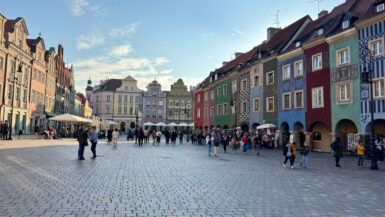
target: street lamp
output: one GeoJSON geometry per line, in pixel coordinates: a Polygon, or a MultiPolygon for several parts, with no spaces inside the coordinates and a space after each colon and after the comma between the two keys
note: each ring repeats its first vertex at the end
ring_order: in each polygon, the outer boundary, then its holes
{"type": "MultiPolygon", "coordinates": [[[[16,83],[16,82],[18,79],[16,76],[16,63],[20,54],[16,56],[15,55],[14,60],[13,74],[14,76],[13,80],[12,97],[11,114],[10,121],[10,123],[9,138],[7,139],[12,140],[12,136],[13,120],[14,102],[15,89],[16,83]]],[[[20,63],[18,67],[17,73],[18,72],[22,72],[22,64],[20,63]]]]}
{"type": "Polygon", "coordinates": [[[370,169],[373,170],[378,170],[377,159],[376,148],[375,143],[374,120],[374,111],[373,88],[373,56],[371,51],[367,45],[362,45],[360,50],[361,56],[363,60],[363,70],[361,73],[361,85],[363,90],[362,94],[368,96],[370,90],[370,101],[369,105],[370,105],[371,130],[371,137],[370,141],[371,153],[370,152],[371,164],[370,169]],[[368,84],[369,86],[369,91],[367,89],[368,84]]]}

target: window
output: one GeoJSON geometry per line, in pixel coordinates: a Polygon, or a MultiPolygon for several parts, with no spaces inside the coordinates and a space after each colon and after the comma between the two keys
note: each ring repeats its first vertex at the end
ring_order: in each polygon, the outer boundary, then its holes
{"type": "Polygon", "coordinates": [[[211,107],[210,110],[210,117],[213,117],[214,115],[214,107],[211,107]]]}
{"type": "Polygon", "coordinates": [[[385,4],[383,3],[379,5],[378,4],[376,8],[377,12],[380,12],[384,10],[385,6],[385,4]]]}
{"type": "Polygon", "coordinates": [[[345,21],[344,21],[342,25],[342,28],[345,29],[349,27],[349,20],[345,21]]]}
{"type": "Polygon", "coordinates": [[[125,91],[128,91],[128,86],[125,86],[125,91]]]}
{"type": "Polygon", "coordinates": [[[198,107],[197,112],[197,118],[200,118],[200,109],[198,107]]]}
{"type": "Polygon", "coordinates": [[[181,100],[180,106],[183,107],[185,106],[185,100],[181,100]]]}
{"type": "Polygon", "coordinates": [[[146,106],[150,106],[151,104],[150,100],[146,100],[146,106]]]}
{"type": "Polygon", "coordinates": [[[294,106],[296,108],[302,108],[304,107],[303,102],[303,91],[297,91],[296,93],[295,91],[294,106]]]}
{"type": "Polygon", "coordinates": [[[179,112],[177,111],[175,111],[174,114],[175,119],[179,119],[179,112]]]}
{"type": "Polygon", "coordinates": [[[323,93],[323,87],[318,87],[320,88],[313,88],[312,91],[312,108],[322,108],[324,106],[323,93]]]}
{"type": "Polygon", "coordinates": [[[131,106],[129,109],[129,115],[132,115],[133,113],[133,108],[131,106]]]}
{"type": "Polygon", "coordinates": [[[318,70],[322,68],[322,53],[318,54],[317,54],[312,57],[312,67],[313,71],[318,70]]]}
{"type": "Polygon", "coordinates": [[[130,101],[131,103],[135,101],[134,100],[133,97],[135,96],[131,95],[130,96],[130,101]]]}
{"type": "Polygon", "coordinates": [[[291,107],[291,95],[290,93],[286,93],[282,95],[282,108],[283,110],[290,109],[291,107]]]}
{"type": "Polygon", "coordinates": [[[285,80],[290,79],[291,75],[290,68],[290,64],[288,65],[283,66],[282,70],[282,74],[283,80],[285,80]]]}
{"type": "Polygon", "coordinates": [[[259,80],[260,82],[260,78],[257,74],[257,76],[254,76],[254,87],[256,87],[260,85],[259,80]]]}
{"type": "Polygon", "coordinates": [[[173,100],[170,99],[169,102],[169,106],[172,107],[173,105],[173,100]]]}
{"type": "Polygon", "coordinates": [[[295,46],[298,47],[302,46],[301,45],[301,42],[297,41],[299,42],[296,42],[295,46]]]}
{"type": "Polygon", "coordinates": [[[318,29],[317,34],[318,32],[318,36],[322,35],[324,32],[323,28],[319,28],[321,29],[318,29]]]}
{"type": "Polygon", "coordinates": [[[245,91],[247,90],[247,80],[243,80],[242,83],[242,90],[245,91]]]}
{"type": "Polygon", "coordinates": [[[227,96],[227,84],[224,84],[223,87],[223,96],[227,96]]]}
{"type": "Polygon", "coordinates": [[[341,83],[343,84],[339,84],[335,85],[338,87],[336,89],[337,93],[336,92],[337,99],[337,104],[341,104],[350,103],[352,102],[352,83],[341,83]]]}
{"type": "Polygon", "coordinates": [[[122,95],[120,95],[119,94],[118,99],[119,97],[118,102],[122,102],[122,95]]]}
{"type": "Polygon", "coordinates": [[[158,117],[161,118],[163,117],[163,113],[162,110],[158,110],[158,117]]]}
{"type": "Polygon", "coordinates": [[[233,81],[232,82],[232,93],[235,93],[237,90],[237,81],[235,80],[233,81]]]}
{"type": "Polygon", "coordinates": [[[221,96],[221,87],[218,87],[217,90],[217,96],[221,96]]]}
{"type": "Polygon", "coordinates": [[[259,112],[260,110],[260,100],[258,99],[254,99],[253,108],[254,112],[259,112]]]}
{"type": "Polygon", "coordinates": [[[12,91],[13,87],[10,83],[9,85],[8,89],[9,87],[8,92],[8,99],[11,99],[12,97],[12,91]]]}
{"type": "Polygon", "coordinates": [[[106,100],[108,102],[110,102],[110,95],[105,96],[107,97],[106,100]]]}
{"type": "Polygon", "coordinates": [[[205,108],[204,111],[204,118],[207,118],[208,116],[208,108],[205,108]]]}
{"type": "Polygon", "coordinates": [[[223,115],[227,115],[227,105],[225,102],[223,105],[223,115]]]}
{"type": "Polygon", "coordinates": [[[242,111],[243,113],[247,113],[247,102],[242,102],[242,111]]]}
{"type": "Polygon", "coordinates": [[[212,90],[211,93],[211,98],[209,99],[214,100],[214,90],[212,90]]]}
{"type": "Polygon", "coordinates": [[[159,100],[158,104],[159,106],[163,106],[163,100],[159,100]]]}
{"type": "Polygon", "coordinates": [[[175,100],[175,106],[178,107],[179,107],[179,100],[175,100]]]}
{"type": "Polygon", "coordinates": [[[369,46],[371,51],[374,56],[382,56],[383,54],[384,46],[383,48],[384,44],[384,39],[382,38],[380,39],[374,40],[369,42],[369,46]]]}
{"type": "Polygon", "coordinates": [[[197,94],[197,102],[200,103],[200,94],[197,94]]]}
{"type": "Polygon", "coordinates": [[[19,101],[20,99],[20,90],[21,92],[20,87],[17,87],[16,90],[16,101],[19,101]]]}
{"type": "Polygon", "coordinates": [[[266,84],[269,85],[274,83],[274,72],[269,72],[268,74],[267,72],[266,84]]]}
{"type": "Polygon", "coordinates": [[[128,100],[128,96],[126,95],[124,95],[124,102],[127,102],[128,100]]]}
{"type": "Polygon", "coordinates": [[[270,97],[266,99],[267,103],[266,101],[266,111],[269,112],[274,112],[274,97],[270,97]]]}
{"type": "Polygon", "coordinates": [[[302,76],[303,74],[303,61],[301,60],[302,61],[298,61],[294,63],[294,69],[295,77],[302,76]]]}
{"type": "Polygon", "coordinates": [[[156,117],[157,113],[157,110],[152,110],[152,117],[156,117]]]}
{"type": "Polygon", "coordinates": [[[120,107],[118,107],[118,114],[121,114],[122,110],[122,108],[120,107]]]}
{"type": "Polygon", "coordinates": [[[341,49],[336,51],[337,53],[337,63],[338,67],[340,65],[349,64],[350,62],[349,48],[343,48],[345,49],[341,49]]]}
{"type": "Polygon", "coordinates": [[[205,92],[204,95],[204,101],[208,101],[208,92],[205,92]]]}
{"type": "Polygon", "coordinates": [[[217,105],[217,115],[222,115],[222,105],[217,105]]]}
{"type": "Polygon", "coordinates": [[[157,100],[152,100],[152,106],[154,106],[154,108],[157,104],[157,100]]]}
{"type": "Polygon", "coordinates": [[[0,69],[3,69],[3,61],[4,61],[3,57],[0,57],[0,69]]]}
{"type": "Polygon", "coordinates": [[[374,80],[373,83],[373,90],[374,88],[373,93],[374,91],[373,97],[376,99],[380,98],[384,98],[385,96],[385,81],[384,79],[380,79],[378,80],[374,80]]]}
{"type": "Polygon", "coordinates": [[[127,114],[127,110],[128,111],[126,106],[125,108],[124,106],[124,114],[127,114]]]}
{"type": "Polygon", "coordinates": [[[173,114],[172,110],[171,112],[170,110],[168,115],[170,119],[171,118],[172,120],[173,114]]]}

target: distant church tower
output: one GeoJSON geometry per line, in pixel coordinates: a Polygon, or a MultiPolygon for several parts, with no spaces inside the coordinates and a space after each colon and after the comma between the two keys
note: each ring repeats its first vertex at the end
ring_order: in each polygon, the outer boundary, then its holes
{"type": "Polygon", "coordinates": [[[92,82],[90,78],[87,83],[86,91],[86,95],[87,99],[91,105],[92,101],[91,99],[92,97],[92,93],[93,91],[92,82]]]}

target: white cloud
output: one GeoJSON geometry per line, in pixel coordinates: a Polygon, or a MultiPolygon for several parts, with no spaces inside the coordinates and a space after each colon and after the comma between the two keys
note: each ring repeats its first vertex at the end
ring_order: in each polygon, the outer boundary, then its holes
{"type": "Polygon", "coordinates": [[[162,65],[171,61],[165,58],[161,57],[159,58],[155,58],[154,62],[156,66],[157,65],[162,65]]]}
{"type": "Polygon", "coordinates": [[[92,11],[94,16],[97,17],[106,17],[107,13],[107,12],[106,8],[101,5],[92,5],[94,6],[90,6],[89,9],[91,11],[92,11]]]}
{"type": "Polygon", "coordinates": [[[236,28],[233,28],[232,30],[232,34],[230,34],[234,37],[238,35],[242,36],[243,37],[247,37],[247,35],[243,32],[236,28]]]}
{"type": "Polygon", "coordinates": [[[132,52],[133,52],[133,50],[130,44],[126,44],[124,45],[118,46],[113,48],[110,52],[110,55],[116,57],[126,56],[132,52]]]}
{"type": "Polygon", "coordinates": [[[84,14],[85,13],[85,9],[88,5],[89,7],[89,2],[86,0],[70,0],[69,5],[70,3],[70,7],[71,13],[73,16],[80,16],[84,14]]]}
{"type": "Polygon", "coordinates": [[[109,34],[112,37],[118,38],[125,37],[130,37],[135,33],[137,28],[141,23],[137,22],[139,23],[134,23],[124,26],[120,28],[113,29],[109,34]]]}
{"type": "Polygon", "coordinates": [[[78,37],[77,42],[77,49],[80,50],[88,50],[96,46],[104,43],[105,41],[104,37],[102,35],[95,33],[90,33],[88,34],[83,34],[78,37]]]}

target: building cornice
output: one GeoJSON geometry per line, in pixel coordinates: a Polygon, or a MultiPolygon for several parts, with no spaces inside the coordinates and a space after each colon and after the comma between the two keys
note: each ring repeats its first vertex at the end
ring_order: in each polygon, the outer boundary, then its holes
{"type": "Polygon", "coordinates": [[[312,42],[310,42],[306,44],[303,45],[303,49],[308,49],[319,45],[325,42],[326,41],[324,37],[321,38],[312,42]]]}
{"type": "Polygon", "coordinates": [[[371,18],[364,20],[360,22],[355,25],[358,30],[359,30],[368,26],[375,24],[375,23],[383,21],[385,18],[385,13],[381,13],[383,14],[380,14],[371,18]]]}
{"type": "Polygon", "coordinates": [[[303,54],[304,53],[302,48],[300,48],[302,47],[298,48],[289,52],[283,54],[278,56],[277,58],[279,62],[295,57],[303,54]]]}
{"type": "Polygon", "coordinates": [[[334,44],[347,39],[354,37],[358,35],[358,32],[356,28],[353,28],[346,31],[340,33],[336,35],[326,38],[326,42],[329,44],[334,44]]]}

